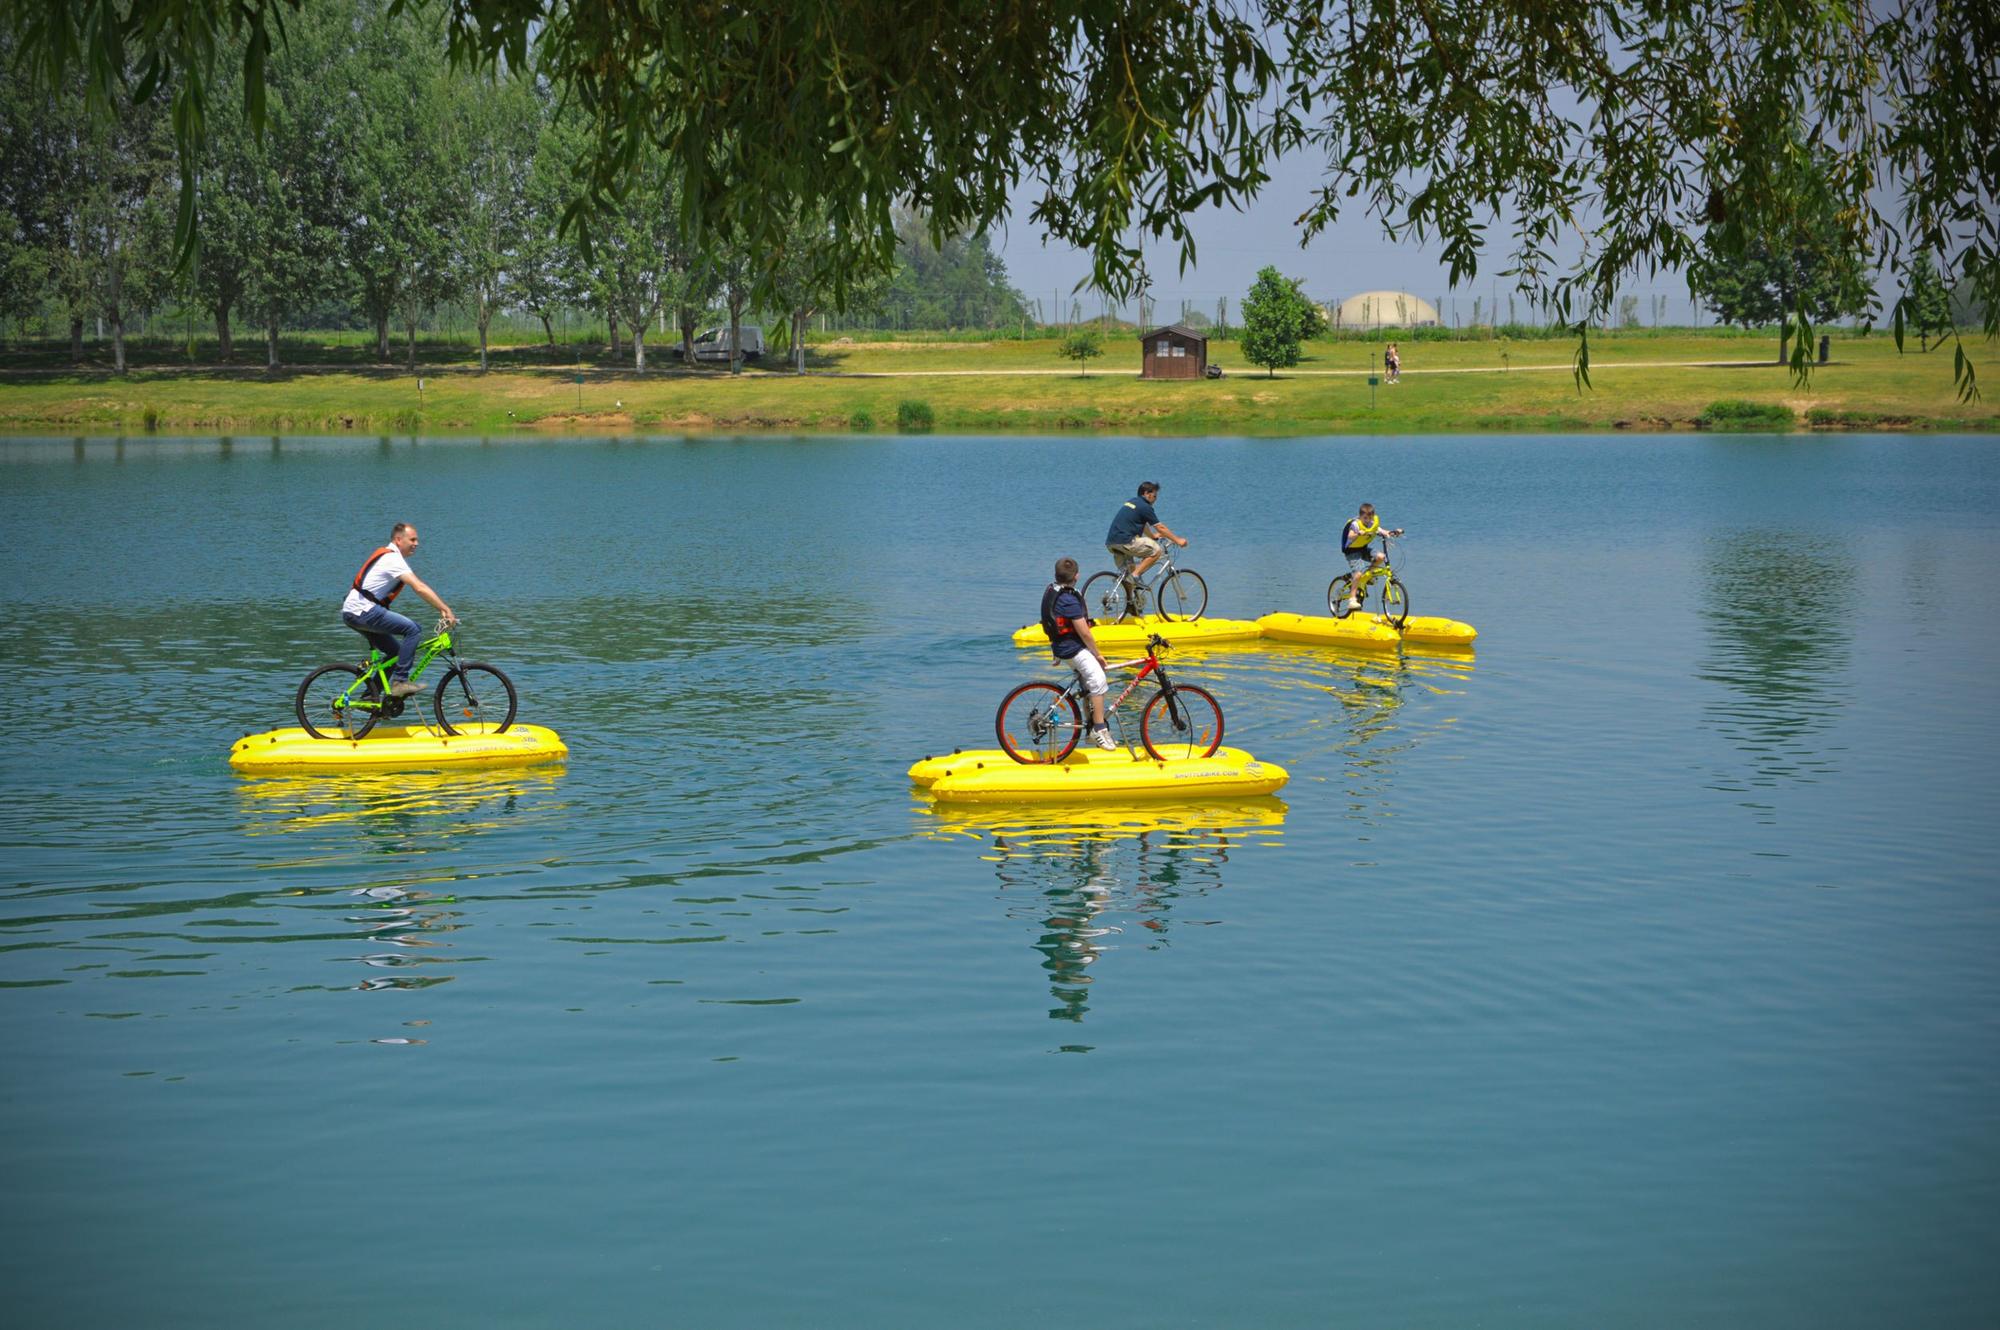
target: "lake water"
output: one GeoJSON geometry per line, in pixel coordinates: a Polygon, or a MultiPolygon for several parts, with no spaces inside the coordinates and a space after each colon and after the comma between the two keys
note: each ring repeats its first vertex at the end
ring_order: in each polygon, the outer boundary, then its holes
{"type": "Polygon", "coordinates": [[[0,1281],[18,1325],[1223,1326],[1991,1326],[2000,1316],[2000,913],[1995,750],[2000,737],[2000,453],[1989,438],[1505,438],[1386,440],[15,440],[0,442],[7,634],[0,789],[0,1281]],[[1365,497],[1410,534],[1398,557],[1417,609],[1477,624],[1475,659],[1377,658],[1272,646],[1177,652],[1178,672],[1223,700],[1229,739],[1294,773],[1277,800],[1105,819],[936,816],[903,778],[919,755],[990,742],[994,704],[1047,661],[1007,645],[1063,552],[1097,568],[1111,511],[1145,477],[1224,616],[1323,610],[1338,523],[1365,497]],[[233,738],[283,724],[304,670],[356,652],[335,608],[354,567],[400,517],[420,524],[419,570],[469,622],[470,651],[515,676],[526,719],[558,728],[573,748],[566,768],[437,776],[242,780],[223,760],[233,738]]]}

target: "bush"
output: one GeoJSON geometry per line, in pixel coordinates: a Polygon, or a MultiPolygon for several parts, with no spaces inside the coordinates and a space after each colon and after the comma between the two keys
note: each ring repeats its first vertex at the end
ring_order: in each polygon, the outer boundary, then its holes
{"type": "Polygon", "coordinates": [[[850,429],[855,432],[872,432],[875,428],[875,423],[871,414],[865,411],[857,411],[850,416],[848,422],[850,429]]]}
{"type": "Polygon", "coordinates": [[[932,431],[935,424],[934,412],[928,402],[920,399],[907,399],[900,402],[897,409],[897,428],[902,433],[924,433],[932,431]]]}
{"type": "Polygon", "coordinates": [[[1738,399],[1727,399],[1711,403],[1697,418],[1696,424],[1699,429],[1727,431],[1785,431],[1794,427],[1795,418],[1791,409],[1781,404],[1752,402],[1738,399]]]}
{"type": "Polygon", "coordinates": [[[158,409],[149,406],[143,412],[143,427],[149,433],[155,432],[159,429],[160,419],[158,409]]]}

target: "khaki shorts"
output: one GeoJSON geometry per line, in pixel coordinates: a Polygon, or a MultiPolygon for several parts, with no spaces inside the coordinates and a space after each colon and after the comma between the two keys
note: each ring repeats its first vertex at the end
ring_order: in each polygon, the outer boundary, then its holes
{"type": "Polygon", "coordinates": [[[1136,564],[1161,553],[1161,547],[1158,541],[1150,537],[1141,535],[1125,545],[1107,545],[1107,549],[1114,557],[1117,567],[1121,572],[1136,564]]]}

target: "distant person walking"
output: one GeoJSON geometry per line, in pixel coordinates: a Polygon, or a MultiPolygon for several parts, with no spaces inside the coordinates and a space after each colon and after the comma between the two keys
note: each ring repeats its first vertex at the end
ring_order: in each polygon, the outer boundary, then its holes
{"type": "Polygon", "coordinates": [[[1401,364],[1399,352],[1395,343],[1389,343],[1385,352],[1384,359],[1386,374],[1386,382],[1391,385],[1399,384],[1401,364]]]}

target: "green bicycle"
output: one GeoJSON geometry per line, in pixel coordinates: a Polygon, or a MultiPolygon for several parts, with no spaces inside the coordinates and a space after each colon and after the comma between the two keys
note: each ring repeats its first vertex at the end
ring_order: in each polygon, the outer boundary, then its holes
{"type": "MultiPolygon", "coordinates": [[[[326,664],[307,674],[295,696],[295,713],[302,727],[317,739],[362,739],[381,719],[401,716],[406,699],[391,697],[389,671],[395,658],[373,648],[364,665],[326,664]]],[[[512,681],[496,667],[480,662],[459,662],[453,633],[441,622],[433,635],[420,644],[410,676],[413,681],[421,679],[432,662],[442,655],[448,664],[433,693],[433,706],[439,724],[447,734],[503,732],[514,722],[518,698],[512,681]]]]}
{"type": "Polygon", "coordinates": [[[1388,553],[1391,537],[1385,532],[1381,537],[1383,544],[1383,560],[1358,575],[1350,572],[1335,578],[1328,588],[1328,609],[1335,619],[1345,619],[1350,612],[1345,605],[1352,586],[1354,598],[1360,602],[1362,612],[1368,609],[1368,598],[1378,584],[1381,588],[1378,612],[1389,625],[1400,630],[1409,616],[1410,602],[1407,590],[1391,565],[1388,553]]]}

